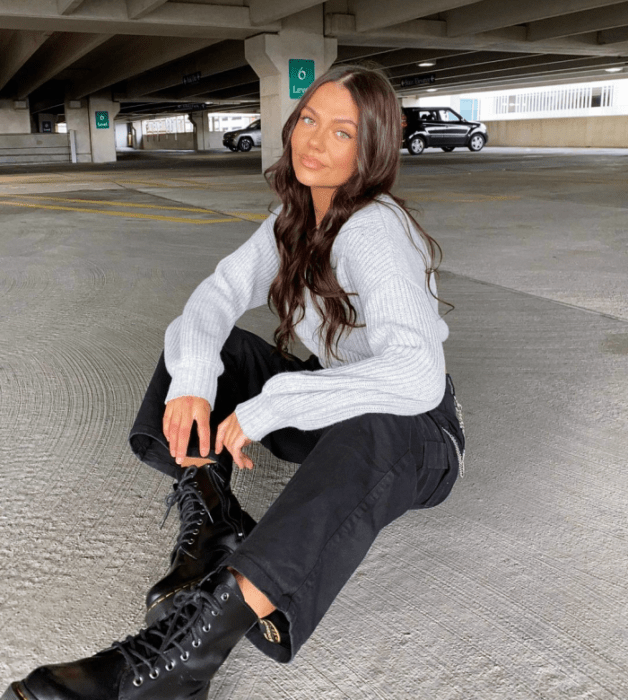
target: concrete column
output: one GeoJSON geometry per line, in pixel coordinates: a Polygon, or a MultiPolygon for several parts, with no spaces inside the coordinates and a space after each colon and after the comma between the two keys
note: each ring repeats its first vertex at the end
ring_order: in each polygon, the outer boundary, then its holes
{"type": "Polygon", "coordinates": [[[0,102],[0,134],[27,134],[31,133],[31,125],[28,100],[18,100],[2,99],[0,102]]]}
{"type": "Polygon", "coordinates": [[[206,151],[210,149],[208,122],[208,112],[193,112],[187,116],[194,125],[194,149],[197,151],[206,151]]]}
{"type": "Polygon", "coordinates": [[[143,136],[142,120],[137,120],[132,122],[132,127],[134,132],[133,140],[134,138],[133,147],[136,149],[141,149],[143,146],[143,136]]]}
{"type": "Polygon", "coordinates": [[[102,93],[93,95],[81,100],[65,100],[65,113],[68,132],[72,129],[75,133],[77,156],[77,162],[82,163],[91,162],[98,163],[116,161],[115,130],[114,119],[118,112],[120,107],[119,103],[112,101],[110,97],[110,92],[106,91],[102,93]],[[109,127],[105,129],[96,129],[96,112],[108,112],[109,127]]]}
{"type": "Polygon", "coordinates": [[[36,115],[39,133],[56,133],[56,115],[49,113],[41,113],[41,112],[36,115]]]}
{"type": "Polygon", "coordinates": [[[76,147],[76,158],[78,163],[88,163],[92,162],[92,156],[89,114],[87,99],[81,100],[66,100],[65,105],[65,114],[68,133],[73,130],[76,147]]]}
{"type": "Polygon", "coordinates": [[[303,59],[314,60],[316,79],[329,68],[337,56],[337,38],[324,38],[323,27],[324,20],[322,4],[294,15],[282,21],[282,28],[278,34],[260,34],[245,40],[245,55],[248,62],[258,75],[260,80],[262,135],[262,171],[273,164],[282,155],[281,130],[286,120],[299,100],[291,98],[289,87],[289,75],[288,68],[290,59],[303,59]]]}
{"type": "Polygon", "coordinates": [[[105,90],[101,93],[91,94],[88,99],[88,106],[92,159],[93,163],[116,162],[115,132],[114,119],[120,108],[120,103],[112,101],[110,91],[105,90]],[[108,112],[109,127],[105,129],[99,129],[96,125],[96,112],[108,112]]]}

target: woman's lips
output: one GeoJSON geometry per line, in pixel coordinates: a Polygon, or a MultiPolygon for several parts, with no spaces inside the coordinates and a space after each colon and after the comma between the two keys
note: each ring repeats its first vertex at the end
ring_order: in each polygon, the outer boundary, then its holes
{"type": "Polygon", "coordinates": [[[314,158],[301,155],[300,159],[303,165],[307,168],[315,170],[322,169],[323,165],[320,161],[314,158]]]}

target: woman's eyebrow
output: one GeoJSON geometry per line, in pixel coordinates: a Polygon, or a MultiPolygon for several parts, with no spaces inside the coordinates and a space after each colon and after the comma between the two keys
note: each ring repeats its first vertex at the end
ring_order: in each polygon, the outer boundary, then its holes
{"type": "MultiPolygon", "coordinates": [[[[341,118],[338,118],[334,119],[335,122],[348,123],[352,124],[356,129],[358,128],[354,121],[350,119],[341,118]]],[[[315,109],[314,109],[308,105],[305,105],[303,109],[307,109],[312,112],[315,116],[319,116],[315,109]]]]}

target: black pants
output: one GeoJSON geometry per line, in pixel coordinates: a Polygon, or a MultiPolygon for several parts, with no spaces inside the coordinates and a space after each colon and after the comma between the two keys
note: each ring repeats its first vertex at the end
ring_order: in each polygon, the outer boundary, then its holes
{"type": "MultiPolygon", "coordinates": [[[[380,530],[410,509],[429,508],[442,502],[449,494],[458,475],[459,462],[454,440],[461,452],[464,448],[464,436],[456,414],[453,385],[448,375],[446,394],[437,409],[410,417],[378,412],[363,414],[317,430],[305,431],[290,427],[274,431],[260,441],[279,459],[301,464],[299,469],[254,529],[226,563],[245,576],[272,601],[289,628],[289,639],[282,645],[267,641],[256,626],[248,638],[268,655],[282,662],[291,660],[316,627],[334,599],[365,556],[380,530]]],[[[299,359],[286,360],[273,351],[273,347],[251,332],[234,327],[220,353],[225,370],[218,380],[217,394],[210,418],[212,450],[218,425],[242,402],[258,394],[269,378],[281,372],[323,369],[314,354],[305,362],[299,359]]],[[[130,435],[131,448],[142,461],[178,479],[182,470],[172,459],[162,429],[164,400],[171,380],[161,356],[130,435]]],[[[194,430],[188,455],[199,456],[198,438],[194,430]]],[[[232,459],[225,447],[218,458],[232,459]]]]}

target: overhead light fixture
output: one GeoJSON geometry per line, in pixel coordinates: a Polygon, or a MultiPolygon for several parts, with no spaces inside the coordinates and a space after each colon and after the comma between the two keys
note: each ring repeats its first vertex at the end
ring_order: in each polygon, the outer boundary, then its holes
{"type": "Polygon", "coordinates": [[[624,69],[623,68],[622,66],[618,67],[613,67],[605,69],[606,72],[613,73],[620,72],[624,69]]]}
{"type": "Polygon", "coordinates": [[[434,61],[426,61],[416,64],[420,67],[431,67],[435,65],[437,63],[434,61]]]}
{"type": "Polygon", "coordinates": [[[429,88],[428,87],[427,92],[433,92],[437,91],[437,88],[429,88]]]}

